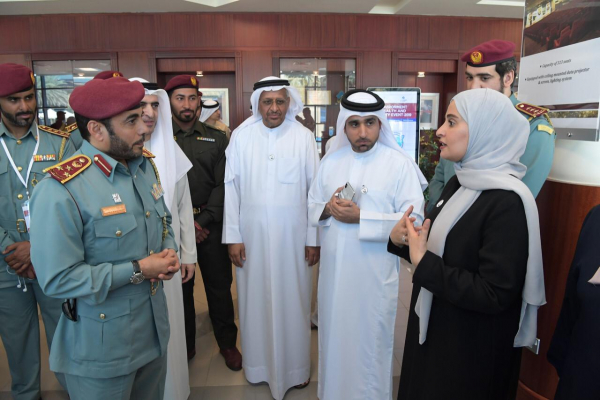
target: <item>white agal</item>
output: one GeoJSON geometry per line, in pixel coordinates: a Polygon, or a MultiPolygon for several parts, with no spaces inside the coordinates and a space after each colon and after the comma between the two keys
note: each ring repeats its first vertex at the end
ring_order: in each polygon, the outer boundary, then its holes
{"type": "Polygon", "coordinates": [[[295,121],[285,120],[281,126],[271,130],[258,122],[237,131],[228,151],[225,181],[225,210],[223,243],[245,243],[246,259],[242,268],[236,268],[243,364],[246,377],[251,383],[268,382],[274,399],[281,399],[289,388],[304,382],[310,377],[310,333],[311,269],[305,260],[305,246],[318,246],[317,228],[309,226],[307,206],[308,191],[318,168],[319,157],[312,133],[295,121]]]}
{"type": "Polygon", "coordinates": [[[390,231],[412,204],[418,225],[422,223],[424,202],[419,178],[409,158],[379,143],[366,153],[355,153],[348,145],[324,159],[309,193],[309,219],[312,225],[322,225],[321,240],[322,244],[318,293],[319,319],[319,382],[318,397],[322,400],[355,400],[374,399],[383,400],[392,398],[392,373],[394,330],[398,297],[399,271],[398,257],[386,252],[390,231]],[[348,182],[356,188],[368,187],[368,192],[358,191],[354,199],[360,209],[360,224],[342,223],[331,217],[319,222],[325,206],[336,189],[348,182]]]}

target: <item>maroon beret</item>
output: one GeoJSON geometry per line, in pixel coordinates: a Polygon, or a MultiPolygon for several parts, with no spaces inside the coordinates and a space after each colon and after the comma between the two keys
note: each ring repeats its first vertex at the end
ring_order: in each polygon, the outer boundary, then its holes
{"type": "Polygon", "coordinates": [[[33,72],[28,67],[12,63],[7,63],[3,64],[0,64],[0,97],[5,97],[12,94],[22,92],[31,88],[35,83],[35,78],[33,72]]]}
{"type": "Polygon", "coordinates": [[[500,63],[514,58],[514,52],[516,45],[512,42],[501,40],[491,40],[478,45],[467,52],[462,56],[461,60],[474,67],[483,67],[500,63]]]}
{"type": "Polygon", "coordinates": [[[112,117],[126,111],[139,107],[142,100],[145,95],[145,91],[143,85],[137,81],[130,81],[125,78],[119,77],[104,80],[100,79],[95,79],[88,81],[85,85],[76,87],[71,94],[69,101],[71,107],[75,113],[93,120],[100,120],[112,117]]]}
{"type": "Polygon", "coordinates": [[[198,89],[198,81],[196,77],[191,75],[179,75],[172,78],[165,86],[164,90],[168,92],[175,89],[182,88],[191,88],[198,89]]]}
{"type": "Polygon", "coordinates": [[[110,70],[108,71],[103,71],[95,75],[93,79],[100,79],[104,80],[109,79],[115,77],[124,77],[122,73],[115,71],[110,70]]]}

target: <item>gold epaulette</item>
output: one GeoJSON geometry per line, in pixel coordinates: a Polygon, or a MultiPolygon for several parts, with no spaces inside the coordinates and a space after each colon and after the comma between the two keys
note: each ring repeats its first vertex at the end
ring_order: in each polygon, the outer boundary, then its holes
{"type": "Polygon", "coordinates": [[[91,165],[91,159],[87,156],[80,154],[81,155],[76,155],[60,163],[46,169],[44,172],[48,172],[51,176],[62,184],[64,184],[78,175],[91,165]]]}
{"type": "Polygon", "coordinates": [[[548,109],[541,107],[540,107],[526,103],[519,103],[515,106],[518,111],[519,111],[534,118],[536,118],[545,114],[549,111],[548,109]]]}
{"type": "Polygon", "coordinates": [[[65,138],[69,138],[70,136],[70,132],[67,132],[55,129],[48,126],[40,125],[39,124],[38,128],[43,131],[59,136],[65,138]]]}
{"type": "Polygon", "coordinates": [[[155,158],[155,156],[149,151],[145,148],[143,148],[143,156],[147,158],[155,158]]]}
{"type": "Polygon", "coordinates": [[[65,127],[66,131],[66,132],[70,133],[75,130],[78,129],[77,125],[78,124],[74,123],[69,125],[65,127]]]}

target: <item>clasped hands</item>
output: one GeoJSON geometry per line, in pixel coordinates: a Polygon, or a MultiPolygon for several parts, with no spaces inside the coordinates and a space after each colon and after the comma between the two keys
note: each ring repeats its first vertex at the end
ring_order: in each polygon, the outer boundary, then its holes
{"type": "Polygon", "coordinates": [[[10,268],[14,270],[16,274],[24,278],[35,279],[36,277],[35,271],[31,263],[30,254],[30,241],[21,241],[8,245],[2,253],[4,255],[9,254],[5,257],[5,261],[10,268]]]}
{"type": "Polygon", "coordinates": [[[203,228],[195,221],[194,220],[195,233],[196,243],[200,243],[204,241],[208,236],[210,233],[209,229],[203,228]]]}
{"type": "Polygon", "coordinates": [[[339,187],[334,193],[325,207],[320,219],[323,220],[332,217],[338,221],[350,224],[356,224],[360,222],[360,209],[352,200],[341,199],[336,195],[342,191],[343,187],[339,187]]]}
{"type": "Polygon", "coordinates": [[[431,221],[428,219],[424,222],[422,226],[416,226],[414,225],[416,218],[410,216],[414,208],[413,206],[410,206],[392,230],[390,234],[390,240],[397,246],[409,246],[409,253],[411,262],[416,268],[427,251],[427,242],[431,221]]]}
{"type": "Polygon", "coordinates": [[[151,282],[155,282],[159,280],[168,280],[172,279],[173,275],[180,270],[180,265],[178,257],[174,249],[166,249],[158,253],[153,254],[139,261],[140,268],[145,278],[151,280],[151,282]]]}

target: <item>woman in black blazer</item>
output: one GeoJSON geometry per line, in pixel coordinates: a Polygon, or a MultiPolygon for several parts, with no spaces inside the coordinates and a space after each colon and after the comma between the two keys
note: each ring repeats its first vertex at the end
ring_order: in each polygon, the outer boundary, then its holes
{"type": "Polygon", "coordinates": [[[598,374],[600,370],[600,320],[599,316],[600,302],[600,206],[596,206],[589,212],[582,226],[576,251],[567,281],[564,299],[558,323],[547,355],[548,359],[555,367],[560,378],[554,400],[600,400],[600,380],[598,374]]]}
{"type": "Polygon", "coordinates": [[[409,219],[410,209],[392,232],[387,250],[413,263],[413,290],[400,381],[398,400],[477,400],[510,398],[516,391],[522,346],[530,344],[535,340],[537,308],[544,303],[542,267],[537,210],[533,196],[520,180],[526,169],[518,160],[525,150],[529,131],[527,123],[514,108],[507,97],[488,89],[477,89],[461,93],[453,99],[446,115],[446,122],[437,132],[441,145],[441,156],[456,163],[457,175],[449,181],[428,219],[421,227],[414,227],[409,219]]]}

